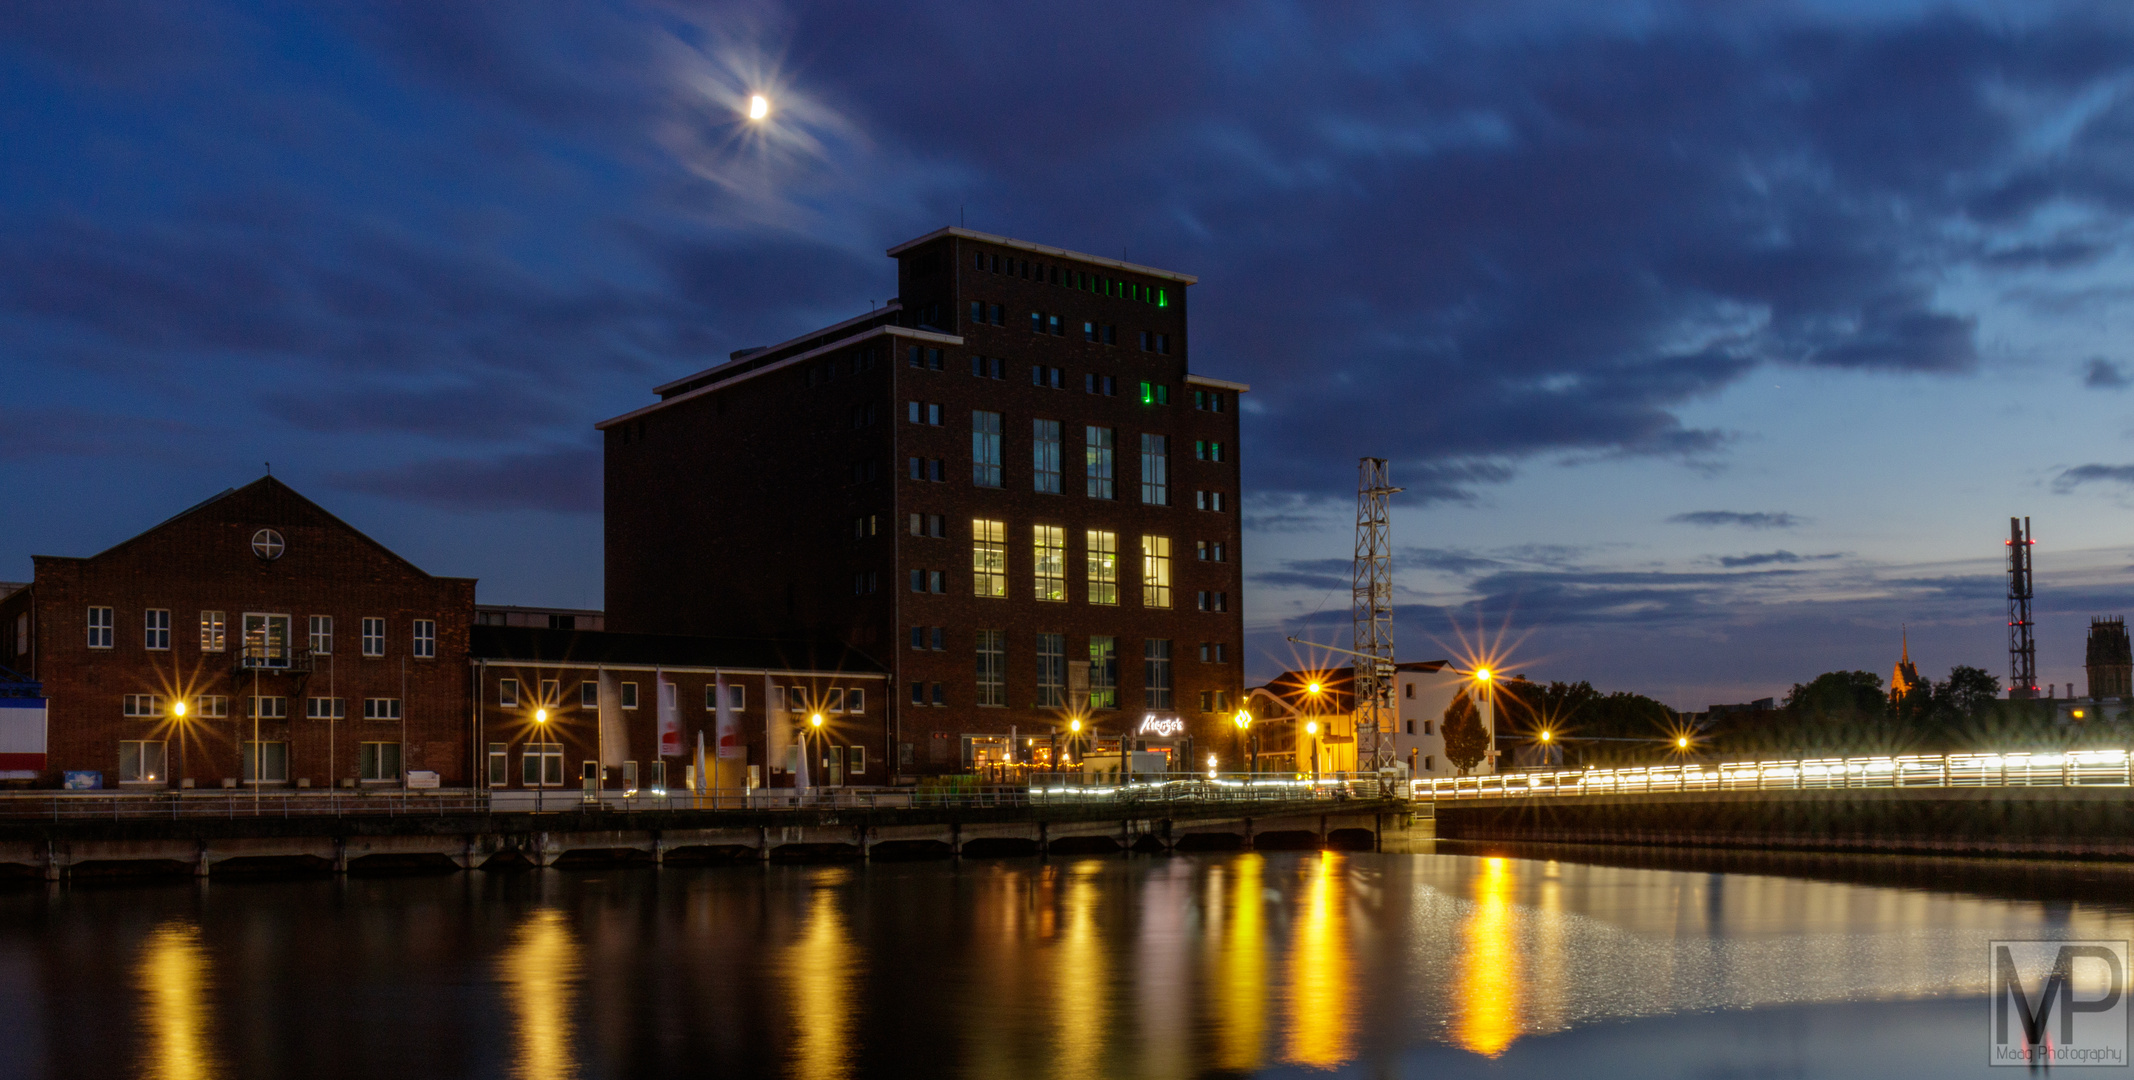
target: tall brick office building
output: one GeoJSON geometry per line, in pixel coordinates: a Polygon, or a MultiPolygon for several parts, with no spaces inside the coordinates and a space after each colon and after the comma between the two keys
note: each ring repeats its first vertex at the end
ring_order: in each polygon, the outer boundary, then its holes
{"type": "Polygon", "coordinates": [[[473,579],[433,577],[271,477],[223,493],[101,553],[86,558],[35,556],[33,583],[0,599],[0,663],[41,681],[49,703],[45,783],[57,783],[60,770],[99,774],[102,787],[163,788],[194,780],[198,786],[397,786],[405,770],[435,773],[445,787],[470,783],[466,656],[476,588],[473,579]]]}
{"type": "Polygon", "coordinates": [[[597,425],[605,436],[607,629],[633,633],[831,636],[880,661],[895,685],[877,737],[898,778],[1047,757],[1069,715],[1085,716],[1099,748],[1124,734],[1139,748],[1170,752],[1173,768],[1200,767],[1205,752],[1229,753],[1229,714],[1242,704],[1238,502],[1238,397],[1247,387],[1189,371],[1188,290],[1195,277],[950,227],[895,247],[900,298],[881,310],[765,348],[737,351],[728,362],[655,389],[662,401],[597,425]]]}

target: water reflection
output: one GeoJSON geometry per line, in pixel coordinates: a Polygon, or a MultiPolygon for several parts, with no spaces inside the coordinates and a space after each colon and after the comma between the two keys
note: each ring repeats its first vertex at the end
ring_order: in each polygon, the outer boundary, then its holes
{"type": "Polygon", "coordinates": [[[1286,1056],[1289,1061],[1322,1068],[1339,1064],[1347,1058],[1353,989],[1349,981],[1349,945],[1345,929],[1344,854],[1328,850],[1307,867],[1307,880],[1289,956],[1289,1023],[1286,1056]]]}
{"type": "Polygon", "coordinates": [[[140,1075],[165,1080],[205,1080],[223,1072],[213,1050],[209,1025],[213,1015],[210,972],[197,924],[172,922],[156,927],[145,939],[134,974],[145,1005],[144,1027],[149,1036],[138,1055],[140,1075]]]}
{"type": "Polygon", "coordinates": [[[1221,922],[1210,928],[1221,934],[1213,992],[1215,999],[1215,1061],[1222,1071],[1245,1073],[1259,1068],[1265,1036],[1266,981],[1266,948],[1263,925],[1263,875],[1266,859],[1255,852],[1240,856],[1230,867],[1234,883],[1227,898],[1222,895],[1223,873],[1218,865],[1209,876],[1213,902],[1205,906],[1221,922]]]}
{"type": "Polygon", "coordinates": [[[528,915],[500,960],[498,977],[514,1018],[516,1051],[512,1075],[534,1080],[560,1080],[578,1075],[578,1063],[573,1051],[576,985],[580,970],[580,947],[563,911],[554,908],[539,908],[528,915]]]}
{"type": "Polygon", "coordinates": [[[1514,945],[1513,876],[1507,859],[1488,857],[1474,883],[1474,908],[1461,929],[1462,949],[1459,975],[1456,982],[1459,991],[1458,1016],[1454,1031],[1459,1044],[1472,1052],[1493,1057],[1499,1055],[1520,1035],[1519,996],[1521,960],[1514,945]]]}
{"type": "Polygon", "coordinates": [[[1110,1040],[1105,1038],[1109,980],[1103,936],[1097,920],[1104,863],[1092,860],[1072,864],[1061,904],[1059,944],[1055,955],[1054,1032],[1054,1074],[1064,1080],[1104,1076],[1101,1052],[1110,1040]]]}
{"type": "Polygon", "coordinates": [[[840,1080],[850,1074],[854,1048],[850,1020],[853,1011],[854,949],[840,902],[851,872],[843,867],[819,871],[808,884],[810,893],[803,927],[785,951],[783,966],[792,1014],[793,1043],[790,1060],[794,1074],[806,1080],[840,1080]]]}

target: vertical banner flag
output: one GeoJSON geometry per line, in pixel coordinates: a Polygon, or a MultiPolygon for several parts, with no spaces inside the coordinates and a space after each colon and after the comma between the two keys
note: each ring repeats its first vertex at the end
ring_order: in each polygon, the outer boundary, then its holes
{"type": "Polygon", "coordinates": [[[696,740],[696,761],[692,773],[692,788],[697,795],[704,795],[711,782],[706,769],[706,753],[703,732],[699,729],[696,740]]]}
{"type": "Polygon", "coordinates": [[[723,673],[716,676],[716,703],[715,724],[716,754],[719,759],[739,759],[746,757],[746,748],[739,729],[739,719],[732,707],[731,695],[723,673]]]}
{"type": "Polygon", "coordinates": [[[657,672],[659,752],[661,757],[681,755],[683,751],[677,699],[677,687],[661,672],[657,672]]]}

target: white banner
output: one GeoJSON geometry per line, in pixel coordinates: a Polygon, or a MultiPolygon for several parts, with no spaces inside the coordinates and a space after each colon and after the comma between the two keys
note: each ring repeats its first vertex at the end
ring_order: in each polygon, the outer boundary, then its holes
{"type": "Polygon", "coordinates": [[[731,707],[730,692],[724,676],[721,672],[716,678],[716,703],[715,724],[716,754],[719,759],[745,759],[747,751],[740,729],[739,718],[731,707]]]}
{"type": "Polygon", "coordinates": [[[682,755],[683,749],[676,686],[661,672],[656,672],[658,715],[659,756],[664,757],[682,755]]]}

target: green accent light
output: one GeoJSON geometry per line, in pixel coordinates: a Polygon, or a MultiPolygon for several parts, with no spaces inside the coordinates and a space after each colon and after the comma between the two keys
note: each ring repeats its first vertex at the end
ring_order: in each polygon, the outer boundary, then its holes
{"type": "Polygon", "coordinates": [[[1142,400],[1144,404],[1152,404],[1154,401],[1154,396],[1152,384],[1144,381],[1141,385],[1142,400]]]}
{"type": "Polygon", "coordinates": [[[1167,292],[1162,289],[1157,289],[1157,307],[1168,307],[1167,292]]]}

